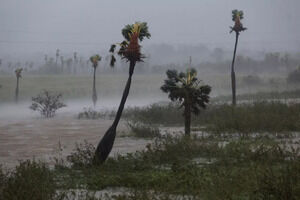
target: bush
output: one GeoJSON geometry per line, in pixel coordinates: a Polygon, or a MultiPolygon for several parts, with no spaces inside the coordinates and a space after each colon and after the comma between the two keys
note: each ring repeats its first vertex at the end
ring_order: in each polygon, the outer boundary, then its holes
{"type": "Polygon", "coordinates": [[[295,70],[289,73],[287,78],[287,82],[293,84],[300,83],[300,67],[299,65],[298,69],[295,70]]]}
{"type": "Polygon", "coordinates": [[[37,96],[36,97],[32,97],[32,104],[29,108],[35,111],[39,111],[41,115],[47,118],[50,118],[54,116],[56,111],[57,110],[63,107],[65,107],[67,106],[63,103],[61,101],[62,94],[58,93],[59,94],[52,93],[46,90],[45,90],[37,96]]]}
{"type": "Polygon", "coordinates": [[[242,81],[244,85],[249,86],[256,86],[262,84],[262,81],[260,77],[251,75],[247,75],[249,76],[242,77],[242,81]]]}
{"type": "Polygon", "coordinates": [[[16,167],[14,171],[9,174],[5,181],[3,189],[1,194],[0,192],[0,199],[19,200],[19,199],[26,200],[49,200],[53,199],[56,195],[56,190],[55,186],[54,177],[52,173],[48,167],[44,163],[32,161],[27,160],[27,161],[22,162],[16,167]]]}
{"type": "Polygon", "coordinates": [[[84,167],[88,167],[92,165],[93,165],[95,152],[95,147],[91,144],[90,144],[86,141],[83,142],[85,143],[76,144],[75,150],[67,158],[67,160],[71,163],[73,167],[77,168],[84,167]]]}
{"type": "Polygon", "coordinates": [[[102,114],[101,113],[96,111],[97,110],[93,110],[92,108],[84,108],[84,111],[79,113],[78,115],[78,119],[98,119],[102,117],[102,114]]]}
{"type": "Polygon", "coordinates": [[[134,136],[144,138],[151,138],[160,137],[160,132],[158,128],[154,126],[147,125],[137,122],[128,122],[127,124],[134,134],[134,136]]]}

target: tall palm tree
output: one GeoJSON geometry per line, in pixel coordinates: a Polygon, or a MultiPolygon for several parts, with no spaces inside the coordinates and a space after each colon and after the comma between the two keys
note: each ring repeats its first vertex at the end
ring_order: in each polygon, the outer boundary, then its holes
{"type": "Polygon", "coordinates": [[[100,57],[97,53],[96,55],[90,57],[90,62],[92,63],[94,71],[93,72],[93,91],[92,98],[94,106],[94,107],[96,106],[97,98],[96,83],[96,69],[98,65],[98,64],[101,60],[101,55],[100,57]]]}
{"type": "Polygon", "coordinates": [[[169,98],[173,101],[179,101],[181,105],[180,107],[184,107],[184,111],[183,115],[185,120],[185,135],[190,135],[191,115],[193,112],[197,116],[200,112],[200,108],[205,108],[209,102],[209,95],[211,91],[211,87],[208,85],[201,85],[201,81],[197,80],[197,70],[193,69],[188,69],[186,73],[182,72],[178,74],[177,70],[169,70],[166,72],[167,78],[161,88],[162,91],[169,94],[169,98]]]}
{"type": "Polygon", "coordinates": [[[57,66],[58,59],[60,54],[60,50],[58,48],[56,51],[56,59],[55,63],[57,66]]]}
{"type": "MultiPolygon", "coordinates": [[[[97,146],[95,154],[95,158],[101,163],[105,161],[110,153],[113,146],[116,134],[116,129],[120,119],[128,96],[130,89],[132,77],[136,63],[141,62],[144,56],[141,53],[141,47],[138,42],[141,41],[145,38],[150,38],[151,34],[149,33],[147,23],[145,22],[141,23],[137,22],[137,23],[130,25],[126,25],[122,30],[122,34],[125,39],[120,45],[120,50],[119,48],[118,54],[122,59],[126,59],[129,63],[129,76],[125,88],[123,92],[122,98],[114,120],[112,125],[107,131],[97,146]]],[[[113,67],[116,61],[114,55],[112,55],[110,64],[113,67]]],[[[111,46],[110,51],[113,54],[116,48],[115,44],[111,46]]]]}
{"type": "Polygon", "coordinates": [[[233,27],[230,27],[231,30],[230,33],[235,32],[236,34],[236,38],[234,50],[232,63],[231,68],[231,73],[232,91],[232,105],[236,106],[236,80],[234,67],[236,54],[238,42],[240,32],[244,31],[248,28],[243,27],[243,25],[240,21],[244,18],[243,14],[244,15],[243,11],[235,10],[233,10],[232,13],[232,19],[235,23],[233,27]]]}
{"type": "Polygon", "coordinates": [[[18,103],[19,97],[19,80],[22,76],[21,75],[23,68],[17,68],[15,71],[16,76],[17,80],[17,83],[15,93],[15,99],[16,103],[18,103]]]}

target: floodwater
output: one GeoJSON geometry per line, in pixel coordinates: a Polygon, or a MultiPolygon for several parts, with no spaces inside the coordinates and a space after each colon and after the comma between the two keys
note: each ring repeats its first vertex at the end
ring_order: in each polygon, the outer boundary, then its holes
{"type": "MultiPolygon", "coordinates": [[[[17,105],[13,104],[4,104],[0,105],[0,164],[9,168],[15,166],[21,160],[31,159],[42,160],[54,165],[52,158],[60,156],[65,157],[73,151],[76,143],[83,143],[86,141],[96,146],[106,131],[112,123],[112,120],[106,119],[89,120],[77,119],[78,112],[83,111],[83,105],[87,105],[92,104],[88,101],[75,101],[71,102],[67,102],[68,107],[59,110],[54,118],[48,119],[40,117],[39,113],[32,111],[28,108],[30,104],[26,103],[22,103],[17,105]]],[[[151,141],[143,139],[138,139],[131,137],[126,137],[128,130],[126,123],[121,121],[117,130],[117,136],[114,147],[110,156],[132,152],[143,149],[151,141]]],[[[100,103],[105,106],[97,107],[96,110],[102,110],[115,109],[115,105],[119,105],[117,100],[103,101],[100,103]]],[[[128,106],[144,106],[139,102],[131,102],[128,106]]]]}

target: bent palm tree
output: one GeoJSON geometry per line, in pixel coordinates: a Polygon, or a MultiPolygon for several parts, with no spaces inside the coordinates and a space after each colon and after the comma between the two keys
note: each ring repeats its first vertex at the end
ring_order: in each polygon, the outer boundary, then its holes
{"type": "Polygon", "coordinates": [[[232,104],[235,105],[236,105],[236,83],[235,72],[234,67],[236,54],[238,42],[240,32],[244,31],[248,28],[243,27],[243,25],[241,22],[241,21],[243,18],[243,11],[233,10],[232,13],[232,19],[235,23],[233,27],[230,27],[231,31],[229,32],[231,33],[234,31],[236,34],[236,38],[233,57],[231,68],[231,72],[232,90],[232,104]]]}
{"type": "Polygon", "coordinates": [[[15,99],[16,103],[18,103],[19,95],[19,78],[23,77],[21,75],[23,68],[19,68],[15,70],[16,77],[17,79],[17,83],[15,93],[15,99]]]}
{"type": "MultiPolygon", "coordinates": [[[[131,81],[135,66],[137,62],[141,62],[143,57],[140,50],[141,46],[139,45],[139,41],[142,41],[145,37],[150,39],[151,35],[148,31],[148,27],[146,22],[141,23],[137,22],[137,23],[130,25],[126,25],[122,30],[122,34],[125,39],[120,45],[120,50],[119,48],[118,54],[122,59],[126,59],[129,63],[129,75],[122,97],[119,107],[112,125],[107,131],[97,146],[95,154],[95,158],[101,163],[105,161],[110,153],[113,146],[116,134],[116,129],[122,114],[129,92],[131,84],[131,81]]],[[[116,60],[113,54],[116,48],[115,44],[111,46],[109,51],[112,53],[110,65],[113,67],[116,61],[116,60]]]]}
{"type": "Polygon", "coordinates": [[[186,73],[179,73],[175,70],[168,70],[166,73],[168,78],[164,82],[164,84],[161,88],[162,91],[169,94],[169,98],[173,101],[179,101],[182,105],[179,107],[184,107],[184,111],[183,115],[185,119],[185,135],[190,135],[191,113],[198,115],[201,108],[205,108],[209,102],[209,95],[211,91],[211,87],[208,85],[200,85],[201,81],[196,78],[197,74],[196,70],[192,68],[193,69],[188,69],[186,73]]]}
{"type": "Polygon", "coordinates": [[[90,61],[92,62],[94,71],[93,72],[93,91],[92,98],[94,107],[96,106],[97,100],[96,82],[96,69],[98,65],[98,62],[101,61],[101,55],[100,57],[97,53],[96,55],[90,57],[90,61]]]}

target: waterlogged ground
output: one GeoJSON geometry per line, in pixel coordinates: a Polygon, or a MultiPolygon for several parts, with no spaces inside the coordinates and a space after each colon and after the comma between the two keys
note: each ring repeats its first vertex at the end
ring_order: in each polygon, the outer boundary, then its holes
{"type": "MultiPolygon", "coordinates": [[[[84,107],[77,102],[67,104],[70,106],[59,111],[55,117],[51,119],[45,119],[40,117],[38,113],[30,111],[26,103],[22,103],[17,106],[10,104],[0,106],[0,164],[10,168],[16,165],[21,160],[32,159],[32,158],[44,160],[53,164],[53,157],[65,156],[70,155],[74,148],[76,143],[84,143],[85,139],[89,143],[96,145],[100,140],[106,131],[112,123],[112,120],[108,119],[88,120],[77,119],[77,115],[82,109],[84,107]]],[[[117,136],[111,156],[113,156],[118,153],[125,153],[143,149],[150,140],[139,139],[131,137],[126,137],[128,130],[126,123],[121,121],[117,131],[117,136]]],[[[110,105],[106,104],[105,108],[98,108],[98,110],[105,109],[115,109],[110,105]]],[[[136,101],[134,104],[139,105],[136,101]]]]}

